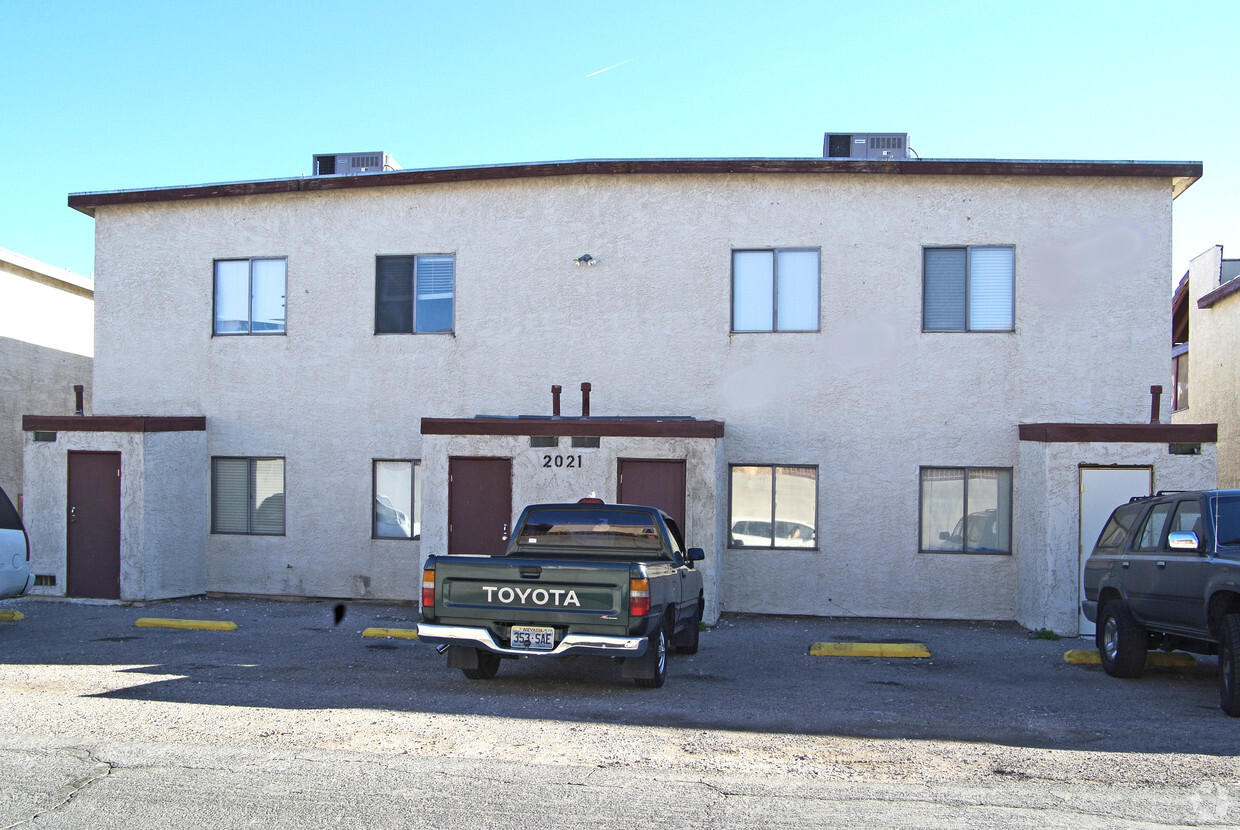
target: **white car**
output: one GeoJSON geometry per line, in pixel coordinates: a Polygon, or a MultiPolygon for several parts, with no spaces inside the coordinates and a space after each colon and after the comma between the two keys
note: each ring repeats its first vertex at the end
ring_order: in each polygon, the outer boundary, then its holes
{"type": "Polygon", "coordinates": [[[16,509],[2,489],[0,489],[0,599],[17,597],[26,593],[33,585],[34,578],[29,569],[29,542],[24,526],[16,509]]]}

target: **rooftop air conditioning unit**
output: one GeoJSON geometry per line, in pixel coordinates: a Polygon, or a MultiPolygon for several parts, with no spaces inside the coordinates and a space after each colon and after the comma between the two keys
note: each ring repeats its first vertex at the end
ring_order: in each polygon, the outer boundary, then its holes
{"type": "Polygon", "coordinates": [[[313,156],[313,176],[338,175],[347,175],[398,170],[402,169],[389,154],[382,152],[322,154],[313,156]]]}
{"type": "Polygon", "coordinates": [[[900,160],[908,157],[908,133],[826,133],[824,139],[824,158],[839,159],[900,160]]]}

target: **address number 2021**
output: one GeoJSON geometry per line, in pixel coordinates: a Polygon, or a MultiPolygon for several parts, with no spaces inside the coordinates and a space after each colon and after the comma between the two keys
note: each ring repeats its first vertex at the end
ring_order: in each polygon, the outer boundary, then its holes
{"type": "Polygon", "coordinates": [[[545,454],[542,459],[542,468],[581,468],[583,455],[557,455],[545,454]]]}

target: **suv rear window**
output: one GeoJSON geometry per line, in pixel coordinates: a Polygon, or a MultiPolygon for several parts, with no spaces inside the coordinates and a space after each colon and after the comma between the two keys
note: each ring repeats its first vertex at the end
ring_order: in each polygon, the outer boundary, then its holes
{"type": "Polygon", "coordinates": [[[1215,518],[1219,543],[1223,545],[1231,545],[1240,544],[1240,497],[1231,496],[1218,498],[1214,502],[1215,518]]]}
{"type": "Polygon", "coordinates": [[[0,530],[24,530],[23,525],[16,509],[5,493],[0,487],[0,530]]]}

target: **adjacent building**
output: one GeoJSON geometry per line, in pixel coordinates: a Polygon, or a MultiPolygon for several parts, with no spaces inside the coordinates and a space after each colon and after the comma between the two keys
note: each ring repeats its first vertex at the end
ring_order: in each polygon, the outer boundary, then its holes
{"type": "Polygon", "coordinates": [[[1172,201],[1202,174],[1199,162],[1077,162],[844,158],[579,161],[366,173],[71,195],[69,205],[95,218],[98,320],[93,413],[83,418],[27,417],[28,520],[45,592],[144,599],[205,592],[415,600],[423,558],[432,553],[496,553],[524,503],[590,497],[657,504],[680,518],[692,545],[706,548],[707,611],[1009,620],[1076,633],[1085,471],[1138,471],[1153,488],[1200,486],[1214,479],[1214,425],[1165,425],[1150,388],[1165,383],[1172,201]]]}
{"type": "Polygon", "coordinates": [[[22,415],[32,412],[72,414],[75,410],[74,385],[81,385],[88,401],[92,371],[94,310],[92,281],[64,269],[57,268],[16,252],[0,248],[0,485],[16,504],[23,491],[23,444],[22,415]]]}
{"type": "Polygon", "coordinates": [[[1224,258],[1222,245],[1209,248],[1192,260],[1173,297],[1173,422],[1212,422],[1218,424],[1218,487],[1240,488],[1240,377],[1237,358],[1240,353],[1240,260],[1224,258]]]}

